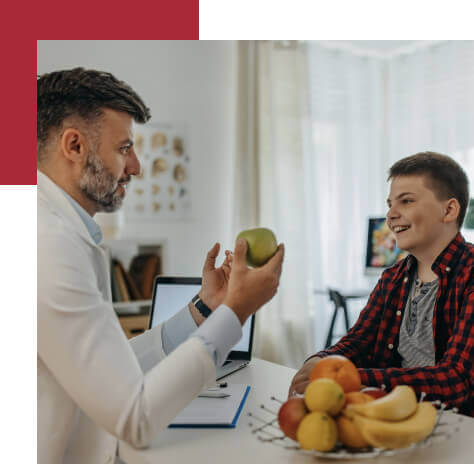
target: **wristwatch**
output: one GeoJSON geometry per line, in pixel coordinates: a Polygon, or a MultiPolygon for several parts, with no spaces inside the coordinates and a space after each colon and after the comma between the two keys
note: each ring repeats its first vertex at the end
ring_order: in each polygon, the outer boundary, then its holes
{"type": "Polygon", "coordinates": [[[201,299],[199,295],[200,294],[198,294],[193,297],[192,302],[198,310],[203,317],[206,318],[210,315],[212,311],[211,310],[201,299]]]}

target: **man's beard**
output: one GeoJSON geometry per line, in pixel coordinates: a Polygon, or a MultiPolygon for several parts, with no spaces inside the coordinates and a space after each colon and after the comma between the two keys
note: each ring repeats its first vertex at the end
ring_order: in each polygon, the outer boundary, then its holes
{"type": "Polygon", "coordinates": [[[127,176],[122,179],[116,179],[114,175],[105,167],[102,161],[95,151],[90,151],[80,181],[80,189],[86,196],[90,200],[94,202],[96,208],[96,212],[111,212],[115,211],[121,207],[124,196],[122,196],[118,190],[119,181],[129,181],[131,176],[127,176]]]}

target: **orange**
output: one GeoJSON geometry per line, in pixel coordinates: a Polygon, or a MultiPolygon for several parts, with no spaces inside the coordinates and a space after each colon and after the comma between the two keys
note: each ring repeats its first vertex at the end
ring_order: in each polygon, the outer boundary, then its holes
{"type": "Polygon", "coordinates": [[[355,365],[350,360],[343,356],[337,355],[331,355],[322,359],[315,364],[310,374],[310,382],[319,378],[329,378],[335,380],[343,389],[345,393],[355,391],[360,391],[361,387],[361,379],[358,371],[355,365]]]}
{"type": "Polygon", "coordinates": [[[335,419],[338,430],[339,441],[345,445],[351,448],[355,449],[368,447],[369,445],[365,440],[351,419],[341,414],[335,419]]]}

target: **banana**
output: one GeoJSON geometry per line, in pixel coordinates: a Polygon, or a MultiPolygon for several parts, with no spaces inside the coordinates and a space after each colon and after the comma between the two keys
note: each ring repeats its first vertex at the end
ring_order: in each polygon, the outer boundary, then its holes
{"type": "Polygon", "coordinates": [[[417,410],[417,400],[414,391],[410,386],[403,385],[397,386],[388,394],[380,398],[370,402],[358,404],[351,404],[347,405],[345,412],[348,416],[352,417],[356,413],[369,418],[391,421],[397,421],[405,419],[412,415],[417,410]]]}
{"type": "Polygon", "coordinates": [[[422,440],[428,436],[432,431],[436,423],[437,417],[436,409],[428,402],[423,402],[418,404],[416,412],[410,418],[396,422],[391,422],[372,419],[356,414],[353,419],[363,438],[372,446],[378,448],[383,448],[394,449],[407,447],[411,444],[422,440]]]}

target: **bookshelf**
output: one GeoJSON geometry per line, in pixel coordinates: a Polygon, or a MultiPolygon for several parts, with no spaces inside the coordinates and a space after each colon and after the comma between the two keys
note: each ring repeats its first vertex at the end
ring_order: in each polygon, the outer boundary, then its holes
{"type": "Polygon", "coordinates": [[[124,239],[105,239],[101,245],[109,255],[120,260],[126,269],[128,269],[133,258],[138,255],[144,253],[157,253],[163,260],[164,254],[164,249],[166,244],[166,240],[146,240],[124,239]]]}
{"type": "Polygon", "coordinates": [[[103,241],[102,246],[108,258],[109,270],[112,279],[117,279],[111,283],[113,298],[113,306],[119,318],[119,322],[129,339],[147,330],[149,314],[151,306],[151,284],[156,274],[155,267],[147,269],[146,281],[139,281],[136,275],[130,272],[132,267],[136,270],[136,264],[144,255],[158,256],[159,268],[162,274],[163,268],[165,240],[108,239],[103,241]],[[133,292],[126,291],[124,296],[123,287],[126,286],[130,291],[130,279],[139,292],[140,299],[134,298],[133,292]],[[120,285],[121,291],[117,292],[118,280],[121,280],[120,285]],[[116,271],[118,261],[122,271],[116,271]],[[123,274],[117,278],[117,272],[123,274]]]}
{"type": "Polygon", "coordinates": [[[150,298],[145,300],[138,300],[126,302],[114,302],[113,304],[114,308],[119,315],[122,314],[139,313],[143,312],[143,308],[150,308],[152,301],[150,298]]]}
{"type": "Polygon", "coordinates": [[[145,314],[139,315],[128,314],[119,316],[119,321],[122,328],[125,334],[129,339],[141,334],[148,328],[149,317],[149,313],[145,314]]]}

